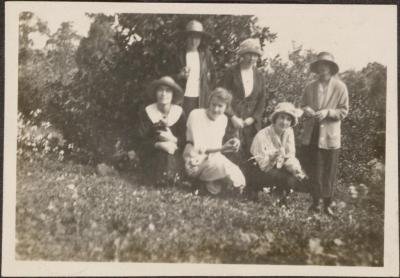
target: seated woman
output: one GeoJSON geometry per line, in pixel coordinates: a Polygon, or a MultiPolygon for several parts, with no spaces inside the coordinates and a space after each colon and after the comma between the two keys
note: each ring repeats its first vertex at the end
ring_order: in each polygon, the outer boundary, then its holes
{"type": "Polygon", "coordinates": [[[183,95],[182,88],[170,77],[166,76],[152,82],[149,88],[150,96],[154,102],[146,107],[139,115],[139,124],[138,133],[141,140],[141,149],[144,171],[156,184],[174,183],[182,170],[182,161],[181,156],[184,145],[186,118],[181,107],[175,104],[181,100],[183,95]]]}
{"type": "MultiPolygon", "coordinates": [[[[283,195],[285,197],[288,190],[296,186],[297,182],[305,177],[299,162],[295,156],[295,144],[294,135],[292,127],[297,124],[297,119],[301,114],[301,110],[295,108],[291,103],[283,102],[277,105],[270,118],[272,123],[271,125],[259,131],[256,135],[252,143],[250,151],[256,163],[249,166],[246,172],[247,183],[251,185],[252,192],[259,190],[264,185],[276,186],[283,195]]],[[[284,205],[287,198],[281,198],[284,205]]]]}
{"type": "Polygon", "coordinates": [[[223,139],[230,136],[225,136],[228,120],[225,114],[226,109],[230,109],[232,97],[228,91],[222,88],[217,88],[210,94],[209,104],[207,109],[203,108],[193,110],[188,117],[186,136],[187,144],[184,151],[185,169],[188,176],[195,178],[203,182],[207,190],[214,195],[219,194],[224,186],[233,186],[241,191],[245,186],[245,178],[239,167],[224,156],[221,152],[237,152],[240,146],[240,141],[236,138],[232,138],[223,144],[223,139]]]}

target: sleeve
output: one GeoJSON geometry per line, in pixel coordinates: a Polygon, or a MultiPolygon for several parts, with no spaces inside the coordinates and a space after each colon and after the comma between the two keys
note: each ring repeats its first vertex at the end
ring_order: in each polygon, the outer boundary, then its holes
{"type": "Polygon", "coordinates": [[[296,153],[295,144],[294,132],[292,128],[289,130],[288,131],[288,138],[286,143],[287,145],[287,152],[286,156],[289,157],[295,157],[296,153]]]}
{"type": "Polygon", "coordinates": [[[215,65],[216,63],[211,51],[209,50],[207,50],[208,63],[209,81],[210,90],[213,90],[216,86],[217,82],[215,65]]]}
{"type": "Polygon", "coordinates": [[[146,113],[144,108],[139,112],[138,127],[138,136],[140,141],[140,145],[143,150],[147,150],[154,147],[155,142],[154,137],[153,135],[152,137],[152,124],[146,113]]]}
{"type": "Polygon", "coordinates": [[[258,79],[261,84],[260,85],[260,91],[258,97],[256,106],[254,112],[252,116],[256,122],[259,122],[260,121],[263,114],[265,108],[266,96],[265,84],[265,80],[261,73],[259,71],[258,74],[258,79]]]}
{"type": "MultiPolygon", "coordinates": [[[[231,93],[233,99],[234,96],[233,89],[232,83],[233,85],[233,72],[232,68],[228,68],[230,69],[227,69],[224,75],[223,80],[220,86],[226,89],[231,93]]],[[[232,107],[228,107],[227,111],[225,112],[226,116],[230,119],[231,117],[235,115],[233,111],[232,107]]]]}
{"type": "Polygon", "coordinates": [[[257,163],[259,167],[262,171],[266,171],[276,162],[272,160],[272,155],[275,150],[269,138],[264,136],[263,135],[262,130],[257,133],[257,134],[253,140],[250,150],[250,152],[257,163]]]}
{"type": "Polygon", "coordinates": [[[309,107],[309,96],[308,98],[310,88],[310,84],[306,86],[303,93],[301,100],[301,108],[303,109],[307,107],[308,105],[309,107]]]}
{"type": "Polygon", "coordinates": [[[346,85],[342,84],[344,85],[341,91],[341,92],[336,109],[329,109],[328,112],[328,118],[332,120],[339,121],[343,120],[348,114],[349,108],[349,104],[348,91],[346,85]]]}
{"type": "Polygon", "coordinates": [[[232,138],[239,138],[239,134],[237,129],[235,129],[233,125],[231,120],[228,117],[227,122],[226,128],[225,130],[225,134],[223,139],[223,143],[224,143],[232,138]]]}
{"type": "Polygon", "coordinates": [[[193,145],[194,141],[193,126],[194,118],[193,120],[194,116],[193,110],[189,115],[188,120],[187,118],[186,129],[186,144],[189,143],[193,145]]]}
{"type": "Polygon", "coordinates": [[[177,144],[179,149],[182,151],[185,145],[186,129],[186,117],[184,111],[182,111],[182,113],[177,123],[177,131],[175,136],[176,136],[178,140],[177,144]]]}

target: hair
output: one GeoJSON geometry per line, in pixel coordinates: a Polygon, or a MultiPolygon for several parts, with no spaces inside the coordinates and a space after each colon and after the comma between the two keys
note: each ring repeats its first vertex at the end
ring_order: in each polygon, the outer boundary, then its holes
{"type": "Polygon", "coordinates": [[[285,114],[289,116],[290,116],[291,120],[291,127],[295,122],[295,118],[291,115],[287,113],[282,111],[283,112],[279,112],[275,114],[271,120],[272,124],[275,124],[277,117],[281,114],[285,114]]]}
{"type": "Polygon", "coordinates": [[[213,98],[215,98],[222,102],[226,104],[226,110],[228,110],[231,108],[232,96],[230,92],[224,88],[222,87],[216,87],[211,93],[209,98],[208,105],[209,106],[213,98]]]}

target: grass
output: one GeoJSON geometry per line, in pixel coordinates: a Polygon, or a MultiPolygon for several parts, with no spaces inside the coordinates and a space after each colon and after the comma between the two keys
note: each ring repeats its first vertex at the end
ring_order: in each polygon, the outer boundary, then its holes
{"type": "Polygon", "coordinates": [[[288,200],[289,208],[282,208],[274,205],[276,199],[273,194],[262,193],[259,202],[246,201],[239,198],[222,198],[196,195],[180,188],[158,188],[148,185],[136,173],[113,176],[98,176],[94,168],[71,163],[44,159],[19,160],[17,174],[16,234],[17,240],[16,249],[17,259],[24,260],[167,262],[266,264],[294,264],[383,266],[383,212],[369,202],[368,192],[352,198],[346,188],[340,182],[336,200],[337,218],[331,219],[324,215],[312,215],[307,212],[309,197],[302,193],[292,193],[288,200]]]}

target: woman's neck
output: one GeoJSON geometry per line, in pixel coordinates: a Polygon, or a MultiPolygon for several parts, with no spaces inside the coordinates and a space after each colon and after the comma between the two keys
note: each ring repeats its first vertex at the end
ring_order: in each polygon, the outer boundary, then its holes
{"type": "Polygon", "coordinates": [[[249,64],[245,63],[247,64],[240,63],[240,69],[243,70],[248,70],[252,69],[253,65],[252,67],[252,64],[249,64]]]}
{"type": "Polygon", "coordinates": [[[273,125],[273,128],[276,134],[280,137],[283,135],[284,131],[284,129],[279,128],[275,125],[273,125]]]}
{"type": "Polygon", "coordinates": [[[170,110],[171,106],[170,102],[169,104],[163,104],[157,103],[157,108],[160,112],[164,114],[168,114],[170,110]]]}

